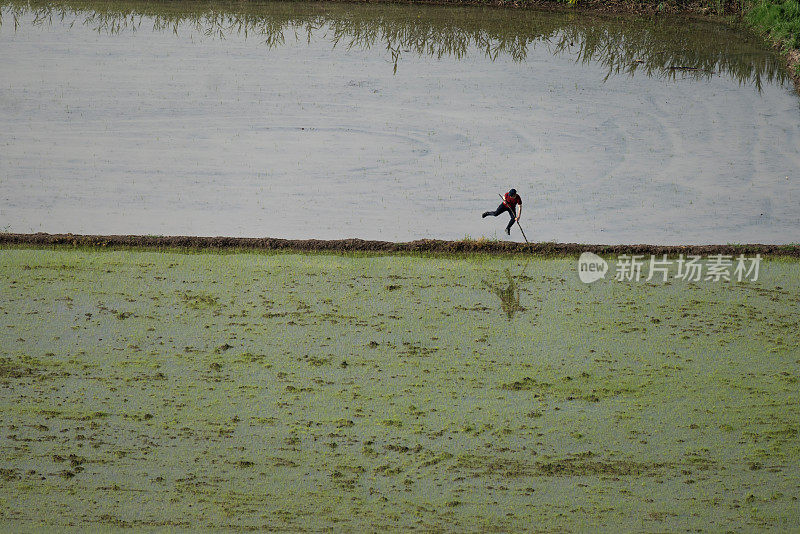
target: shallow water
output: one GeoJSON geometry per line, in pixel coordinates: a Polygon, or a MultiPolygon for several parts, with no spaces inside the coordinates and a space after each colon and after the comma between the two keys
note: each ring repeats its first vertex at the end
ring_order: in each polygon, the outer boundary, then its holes
{"type": "Polygon", "coordinates": [[[800,363],[800,261],[766,260],[757,282],[622,282],[611,279],[585,285],[578,280],[575,258],[530,260],[474,255],[469,257],[355,256],[287,254],[186,254],[134,251],[2,249],[0,257],[0,530],[11,532],[109,531],[244,531],[431,532],[797,532],[800,477],[800,407],[796,399],[800,363]]]}
{"type": "Polygon", "coordinates": [[[223,5],[74,2],[21,4],[4,2],[0,30],[0,184],[0,231],[165,234],[387,239],[501,237],[505,220],[480,220],[479,214],[498,205],[497,193],[516,186],[524,200],[523,224],[529,239],[615,243],[797,242],[800,154],[800,105],[775,55],[747,34],[709,23],[586,17],[582,15],[465,8],[305,4],[223,5]]]}

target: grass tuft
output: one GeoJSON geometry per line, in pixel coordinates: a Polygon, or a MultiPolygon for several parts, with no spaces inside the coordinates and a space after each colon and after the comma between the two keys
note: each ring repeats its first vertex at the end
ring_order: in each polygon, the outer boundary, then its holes
{"type": "Polygon", "coordinates": [[[785,49],[795,49],[800,47],[800,4],[795,0],[760,0],[747,11],[745,20],[760,32],[781,45],[785,49]]]}

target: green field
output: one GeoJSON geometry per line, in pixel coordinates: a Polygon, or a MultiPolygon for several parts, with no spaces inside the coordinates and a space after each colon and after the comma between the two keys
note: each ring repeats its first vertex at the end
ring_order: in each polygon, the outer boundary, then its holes
{"type": "Polygon", "coordinates": [[[800,370],[800,261],[764,260],[758,282],[579,282],[574,258],[551,259],[522,257],[158,252],[0,248],[0,531],[135,527],[139,529],[301,530],[588,531],[797,531],[800,527],[800,414],[797,377],[800,370]]]}

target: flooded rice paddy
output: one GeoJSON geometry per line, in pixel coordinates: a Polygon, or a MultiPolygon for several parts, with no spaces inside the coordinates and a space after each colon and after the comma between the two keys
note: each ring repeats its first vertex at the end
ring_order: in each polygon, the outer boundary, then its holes
{"type": "Polygon", "coordinates": [[[275,3],[18,2],[0,1],[0,228],[5,231],[385,239],[504,237],[500,221],[479,219],[479,214],[498,205],[497,193],[516,186],[524,200],[523,222],[529,239],[605,243],[648,242],[660,244],[752,242],[786,243],[797,242],[800,154],[800,103],[774,53],[752,36],[719,24],[681,20],[653,20],[475,8],[275,3]]]}
{"type": "Polygon", "coordinates": [[[765,260],[758,281],[738,283],[626,283],[608,280],[588,286],[578,282],[574,258],[521,260],[478,255],[433,257],[301,254],[181,254],[168,252],[4,249],[0,258],[0,526],[12,531],[137,527],[141,529],[307,530],[544,531],[794,531],[800,523],[797,376],[800,369],[798,307],[798,261],[765,260]]]}

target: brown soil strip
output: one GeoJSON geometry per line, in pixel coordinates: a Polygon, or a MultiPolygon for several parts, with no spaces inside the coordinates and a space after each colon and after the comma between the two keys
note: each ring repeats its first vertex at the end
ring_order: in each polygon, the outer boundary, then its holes
{"type": "Polygon", "coordinates": [[[570,256],[588,252],[604,255],[633,254],[656,255],[709,255],[722,254],[735,256],[740,254],[751,255],[800,257],[800,245],[767,245],[763,244],[662,246],[642,244],[636,245],[600,245],[546,242],[530,244],[498,241],[464,241],[420,240],[403,243],[354,239],[332,240],[293,240],[274,238],[248,238],[181,236],[95,235],[52,234],[43,233],[29,234],[2,233],[0,237],[0,245],[136,248],[208,250],[265,250],[349,252],[474,253],[532,254],[550,256],[570,256]]]}

